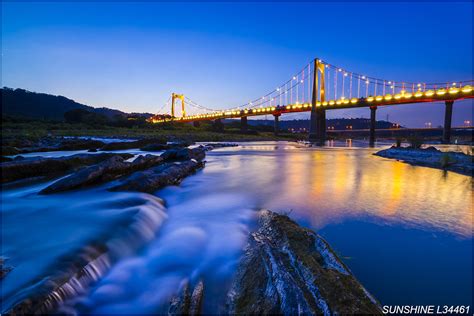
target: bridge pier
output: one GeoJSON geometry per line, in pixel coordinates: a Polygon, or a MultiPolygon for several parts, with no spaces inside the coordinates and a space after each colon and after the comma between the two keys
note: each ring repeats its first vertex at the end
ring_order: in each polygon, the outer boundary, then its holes
{"type": "Polygon", "coordinates": [[[241,117],[241,121],[240,128],[241,132],[244,133],[248,131],[248,122],[247,122],[248,120],[246,116],[242,116],[244,117],[241,117]]]}
{"type": "Polygon", "coordinates": [[[277,136],[278,136],[279,132],[279,119],[280,115],[278,114],[279,115],[274,115],[274,135],[277,136]]]}
{"type": "Polygon", "coordinates": [[[318,143],[316,144],[322,147],[325,143],[326,137],[326,110],[319,108],[311,111],[309,141],[318,143]]]}
{"type": "Polygon", "coordinates": [[[453,105],[454,101],[445,101],[445,115],[444,126],[442,142],[446,144],[449,144],[451,140],[451,127],[452,119],[453,105]]]}
{"type": "Polygon", "coordinates": [[[371,106],[370,109],[370,126],[369,145],[370,147],[374,147],[375,143],[375,137],[376,119],[376,113],[377,107],[375,106],[371,106]]]}

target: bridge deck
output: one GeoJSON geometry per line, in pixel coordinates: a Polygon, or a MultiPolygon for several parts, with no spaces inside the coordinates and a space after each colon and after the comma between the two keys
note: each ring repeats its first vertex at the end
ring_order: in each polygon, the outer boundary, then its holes
{"type": "MultiPolygon", "coordinates": [[[[474,98],[474,93],[471,86],[465,86],[462,88],[456,88],[421,91],[417,91],[413,93],[408,92],[401,94],[378,96],[374,97],[370,96],[366,98],[359,98],[332,100],[324,102],[317,102],[316,107],[329,110],[381,106],[421,103],[444,101],[453,101],[465,99],[474,98]]],[[[294,113],[311,111],[311,103],[297,103],[288,105],[278,105],[259,108],[237,110],[219,111],[189,116],[160,119],[151,118],[153,123],[177,122],[188,122],[232,118],[236,118],[266,115],[273,115],[277,116],[288,113],[294,113]]]]}

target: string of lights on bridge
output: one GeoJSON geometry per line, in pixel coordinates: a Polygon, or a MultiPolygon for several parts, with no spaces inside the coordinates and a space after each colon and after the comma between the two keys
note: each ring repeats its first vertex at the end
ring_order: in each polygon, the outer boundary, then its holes
{"type": "MultiPolygon", "coordinates": [[[[381,79],[349,71],[321,60],[316,60],[324,68],[324,83],[322,83],[322,74],[318,73],[319,89],[324,91],[325,99],[317,98],[316,107],[343,108],[365,105],[381,105],[403,103],[419,102],[423,99],[435,100],[453,96],[472,96],[473,80],[445,83],[425,83],[403,82],[381,79]]],[[[201,105],[185,96],[184,101],[189,109],[194,109],[198,113],[179,117],[166,117],[160,116],[151,120],[156,123],[171,121],[190,121],[203,119],[229,118],[250,115],[260,115],[271,114],[276,111],[287,113],[311,110],[314,72],[314,60],[302,68],[288,80],[263,96],[236,107],[220,110],[211,109],[201,105]]]]}

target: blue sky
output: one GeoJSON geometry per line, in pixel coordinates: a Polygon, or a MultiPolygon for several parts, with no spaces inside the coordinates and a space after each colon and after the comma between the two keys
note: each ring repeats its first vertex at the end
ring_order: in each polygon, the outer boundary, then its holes
{"type": "MultiPolygon", "coordinates": [[[[406,2],[384,3],[211,3],[138,3],[116,2],[22,3],[2,2],[2,85],[65,96],[86,104],[98,107],[105,106],[131,112],[156,112],[173,92],[183,93],[203,105],[215,109],[240,105],[273,89],[314,58],[318,57],[351,71],[398,81],[431,82],[467,80],[472,78],[472,3],[410,3],[406,2]]],[[[408,126],[422,126],[429,121],[436,125],[443,124],[443,103],[417,105],[406,105],[380,109],[377,115],[408,126]]],[[[472,119],[473,101],[455,103],[454,124],[460,126],[465,119],[472,119]]],[[[369,109],[329,111],[328,117],[368,117],[369,109]]],[[[299,114],[284,117],[288,119],[306,117],[299,114]]]]}

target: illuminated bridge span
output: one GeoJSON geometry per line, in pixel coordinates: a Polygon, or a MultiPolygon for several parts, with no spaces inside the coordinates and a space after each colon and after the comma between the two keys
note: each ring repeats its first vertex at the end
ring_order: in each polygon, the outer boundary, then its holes
{"type": "Polygon", "coordinates": [[[171,102],[171,114],[157,114],[149,120],[154,123],[183,122],[194,122],[206,120],[217,120],[231,118],[241,118],[242,131],[247,129],[247,116],[273,115],[275,119],[275,133],[278,132],[279,117],[283,114],[311,111],[310,140],[324,143],[326,135],[326,110],[369,107],[371,112],[370,141],[373,145],[375,138],[376,109],[381,106],[442,101],[446,104],[443,140],[448,143],[450,139],[452,109],[454,101],[474,97],[473,86],[473,80],[444,83],[425,83],[403,82],[376,78],[348,71],[330,64],[320,59],[314,59],[290,79],[273,90],[259,98],[237,107],[219,110],[212,109],[202,106],[181,94],[172,93],[171,102]],[[175,102],[178,98],[181,102],[181,116],[175,116],[175,102]]]}

